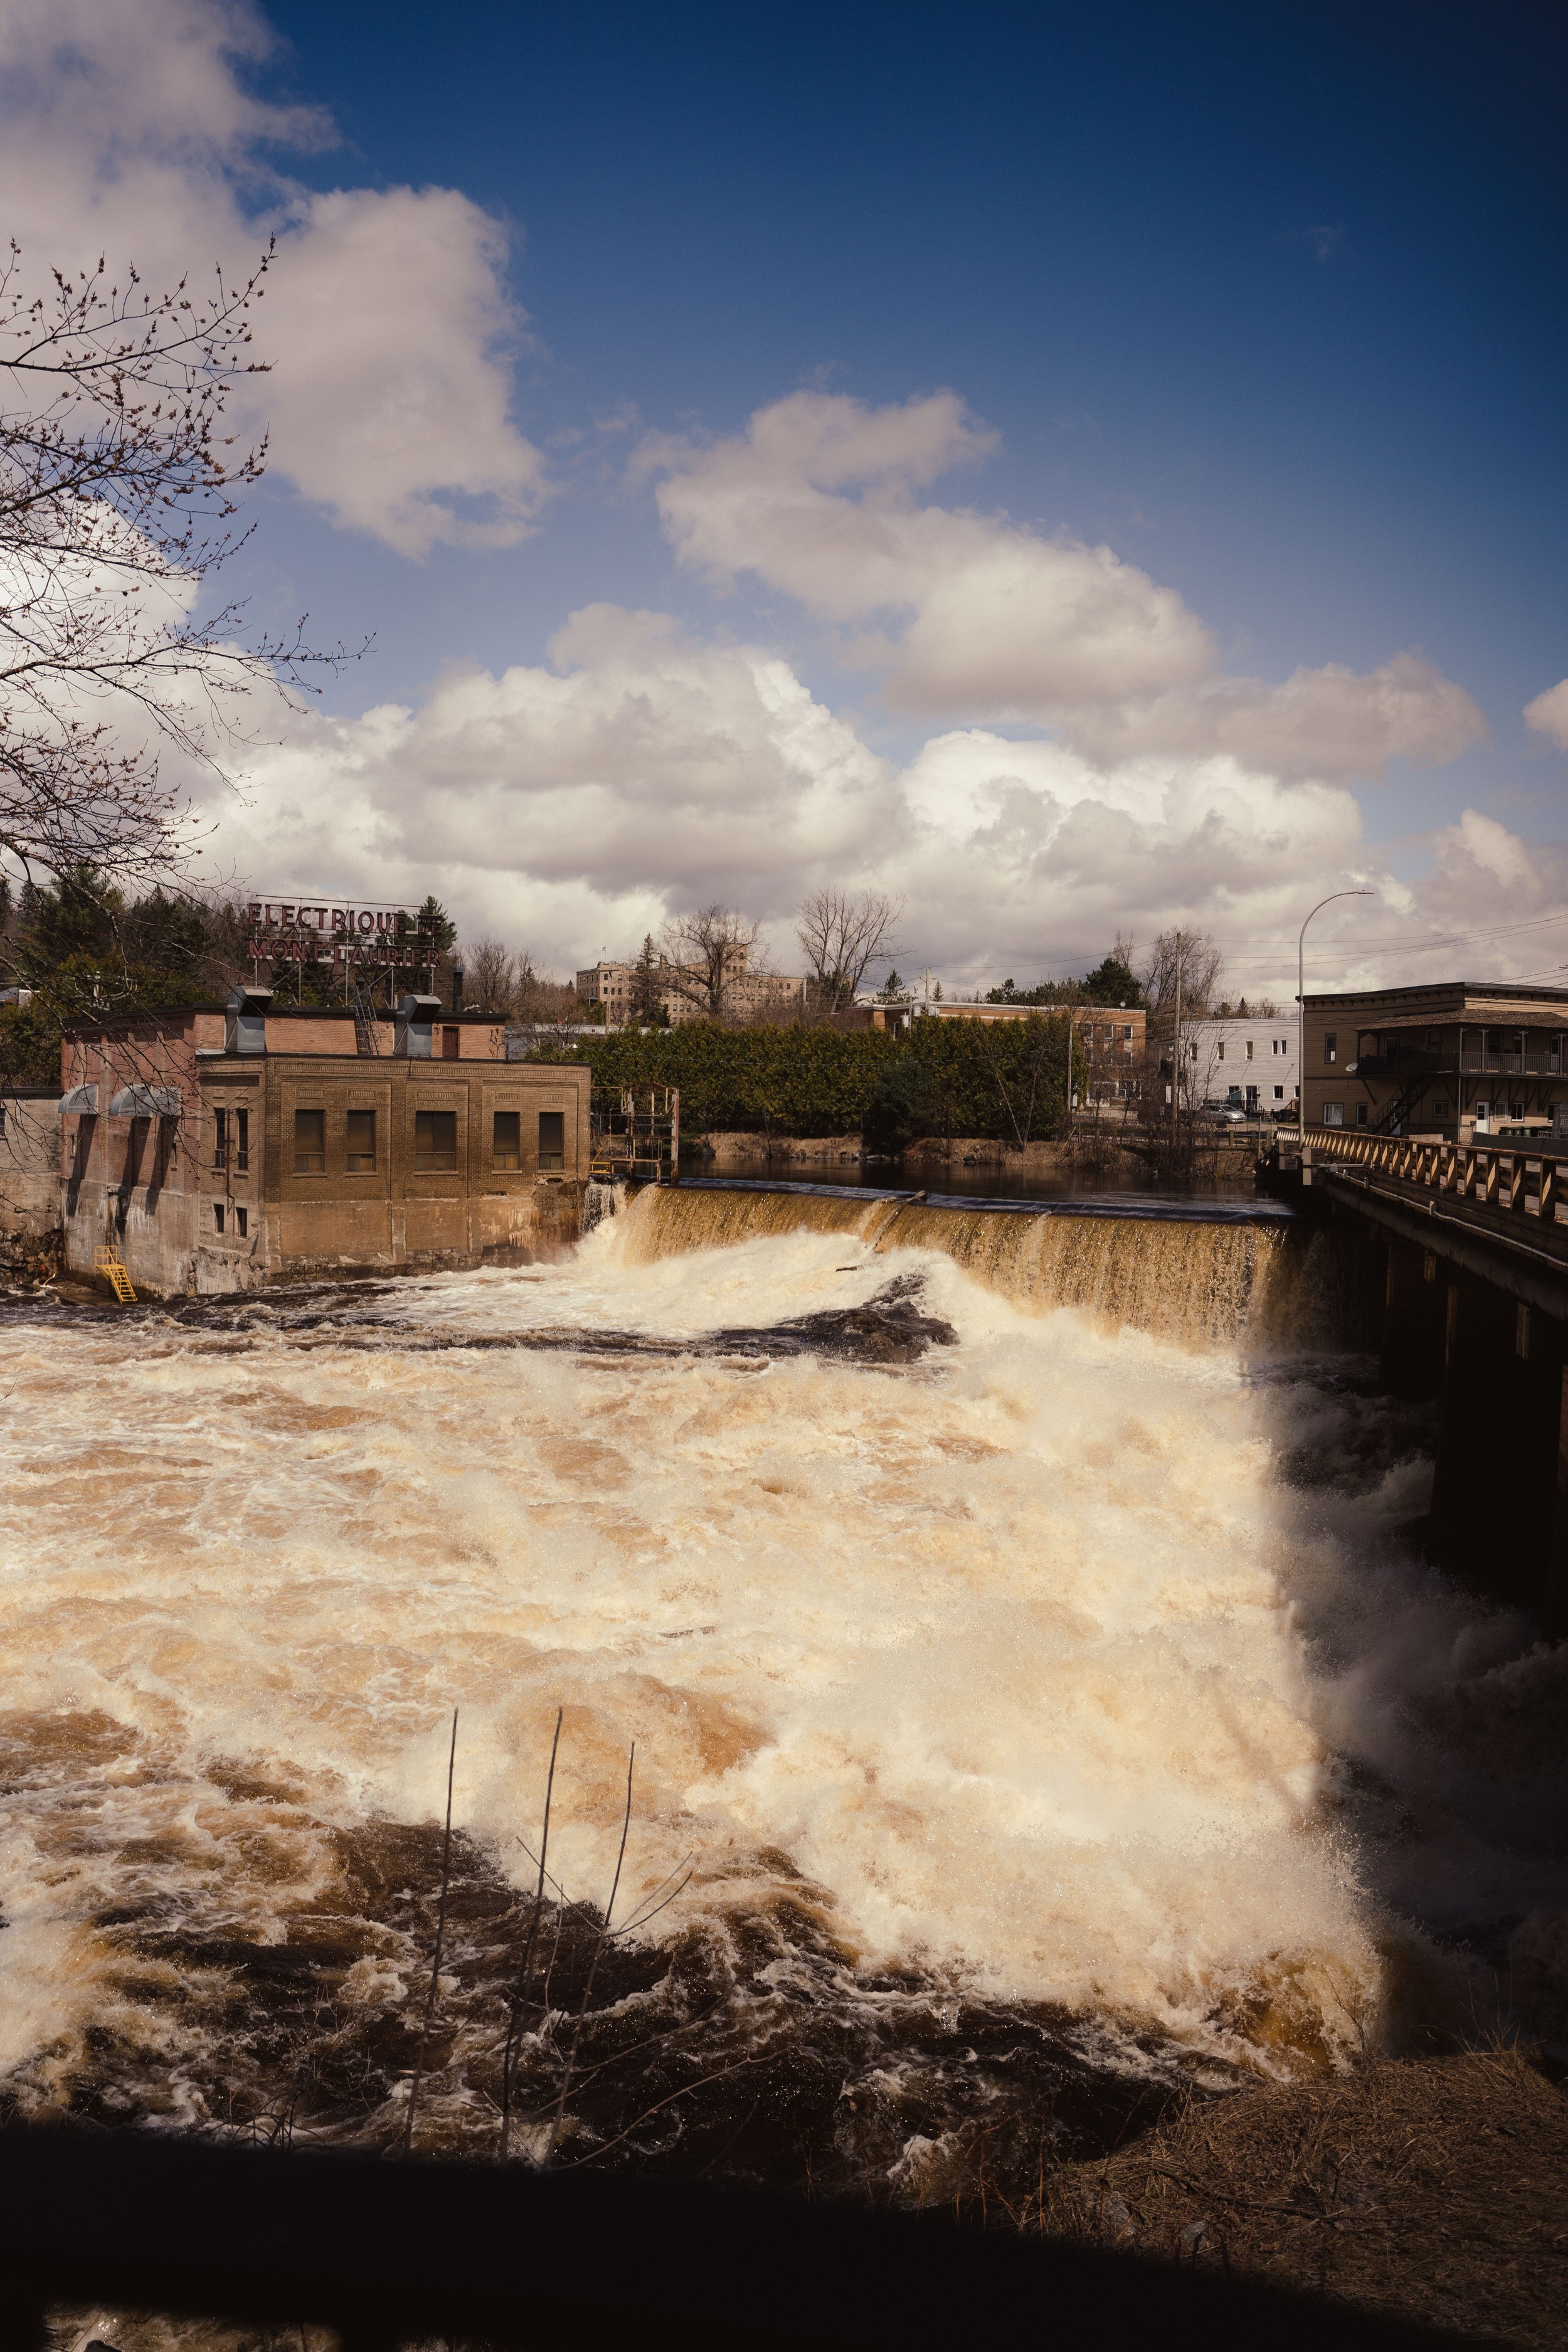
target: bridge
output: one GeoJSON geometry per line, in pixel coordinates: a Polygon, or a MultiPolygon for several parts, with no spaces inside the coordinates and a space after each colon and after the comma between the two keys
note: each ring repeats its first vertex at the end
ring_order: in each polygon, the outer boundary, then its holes
{"type": "Polygon", "coordinates": [[[1373,1308],[1384,1381],[1398,1396],[1440,1400],[1428,1550],[1481,1590],[1539,1610],[1550,1634],[1568,1631],[1568,1151],[1511,1138],[1454,1142],[1310,1126],[1279,1138],[1269,1182],[1352,1236],[1355,1287],[1373,1308]]]}

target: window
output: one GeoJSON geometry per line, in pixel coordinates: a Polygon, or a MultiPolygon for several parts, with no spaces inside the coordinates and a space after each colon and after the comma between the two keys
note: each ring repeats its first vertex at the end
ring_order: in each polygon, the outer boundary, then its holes
{"type": "Polygon", "coordinates": [[[1322,1108],[1322,1124],[1327,1127],[1342,1127],[1344,1123],[1342,1101],[1324,1102],[1322,1108]]]}
{"type": "Polygon", "coordinates": [[[1254,1041],[1249,1037],[1246,1042],[1246,1059],[1249,1062],[1254,1059],[1254,1041]]]}
{"type": "Polygon", "coordinates": [[[346,1171],[352,1173],[374,1172],[376,1162],[375,1141],[375,1114],[374,1110],[351,1110],[346,1113],[346,1171]]]}
{"type": "Polygon", "coordinates": [[[294,1115],[294,1173],[299,1174],[325,1173],[325,1114],[323,1109],[297,1109],[294,1115]]]}
{"type": "Polygon", "coordinates": [[[244,1206],[235,1206],[234,1214],[236,1230],[239,1238],[247,1238],[248,1223],[248,1216],[247,1208],[244,1206]]]}
{"type": "Polygon", "coordinates": [[[1446,1097],[1436,1097],[1433,1104],[1433,1113],[1436,1118],[1446,1118],[1448,1113],[1448,1105],[1446,1097]]]}
{"type": "Polygon", "coordinates": [[[1276,1102],[1282,1101],[1284,1097],[1284,1087],[1280,1085],[1275,1085],[1273,1088],[1273,1098],[1276,1102]]]}
{"type": "MultiPolygon", "coordinates": [[[[222,1170],[226,1166],[228,1144],[228,1113],[224,1108],[215,1109],[215,1139],[213,1165],[216,1170],[222,1170]]],[[[221,1210],[219,1219],[221,1230],[221,1210]]]]}
{"type": "Polygon", "coordinates": [[[491,1160],[492,1168],[499,1171],[519,1170],[521,1160],[521,1113],[515,1111],[498,1111],[494,1114],[491,1160]]]}
{"type": "Polygon", "coordinates": [[[459,1058],[460,1033],[457,1026],[447,1026],[442,1029],[441,1058],[453,1059],[459,1058]]]}
{"type": "Polygon", "coordinates": [[[1131,1043],[1134,1035],[1134,1030],[1132,1024],[1122,1024],[1121,1034],[1124,1041],[1131,1043]]]}
{"type": "Polygon", "coordinates": [[[1368,1107],[1365,1101],[1358,1101],[1355,1108],[1356,1111],[1355,1125],[1363,1129],[1368,1124],[1368,1107]]]}
{"type": "Polygon", "coordinates": [[[1426,1034],[1426,1045],[1428,1052],[1434,1054],[1440,1052],[1442,1045],[1442,1034],[1440,1030],[1428,1030],[1426,1034]]]}
{"type": "Polygon", "coordinates": [[[454,1111],[417,1110],[415,1118],[415,1171],[430,1172],[456,1171],[457,1165],[456,1115],[454,1111]]]}
{"type": "Polygon", "coordinates": [[[1217,1044],[1217,1060],[1221,1062],[1225,1061],[1225,1044],[1223,1040],[1217,1044]]]}
{"type": "Polygon", "coordinates": [[[216,1202],[214,1206],[214,1213],[215,1230],[220,1234],[225,1231],[225,1203],[216,1202]]]}
{"type": "Polygon", "coordinates": [[[539,1147],[538,1164],[541,1171],[560,1170],[564,1167],[564,1113],[558,1111],[547,1111],[539,1113],[539,1147]]]}
{"type": "Polygon", "coordinates": [[[234,1165],[237,1172],[247,1172],[248,1166],[248,1109],[239,1108],[232,1114],[235,1132],[234,1165]]]}
{"type": "Polygon", "coordinates": [[[1337,1033],[1325,1033],[1323,1058],[1325,1065],[1334,1065],[1337,1060],[1337,1033]]]}

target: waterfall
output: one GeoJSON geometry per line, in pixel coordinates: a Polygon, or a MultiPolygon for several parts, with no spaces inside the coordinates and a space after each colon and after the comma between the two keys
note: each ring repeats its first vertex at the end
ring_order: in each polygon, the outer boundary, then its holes
{"type": "Polygon", "coordinates": [[[634,1197],[619,1241],[623,1263],[641,1264],[798,1232],[839,1233],[885,1252],[910,1248],[941,1252],[985,1286],[1036,1313],[1059,1306],[1084,1309],[1109,1324],[1132,1326],[1195,1348],[1230,1342],[1276,1307],[1286,1255],[1281,1225],[1088,1214],[1028,1214],[1011,1210],[951,1208],[863,1196],[796,1194],[781,1192],[647,1187],[634,1197]]]}

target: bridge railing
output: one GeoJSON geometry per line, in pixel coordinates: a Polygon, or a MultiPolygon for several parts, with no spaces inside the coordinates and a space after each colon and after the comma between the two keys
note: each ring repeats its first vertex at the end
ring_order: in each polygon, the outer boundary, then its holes
{"type": "Polygon", "coordinates": [[[1536,1226],[1568,1227],[1568,1149],[1512,1143],[1432,1141],[1308,1125],[1300,1133],[1301,1173],[1310,1184],[1315,1172],[1362,1171],[1408,1190],[1520,1219],[1521,1234],[1536,1226]]]}

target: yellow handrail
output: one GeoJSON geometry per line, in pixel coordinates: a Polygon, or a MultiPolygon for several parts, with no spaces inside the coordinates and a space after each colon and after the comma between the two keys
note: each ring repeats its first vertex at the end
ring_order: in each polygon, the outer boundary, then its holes
{"type": "Polygon", "coordinates": [[[120,1257],[117,1244],[100,1245],[95,1249],[95,1269],[107,1276],[119,1303],[137,1303],[137,1297],[128,1270],[120,1257]]]}

